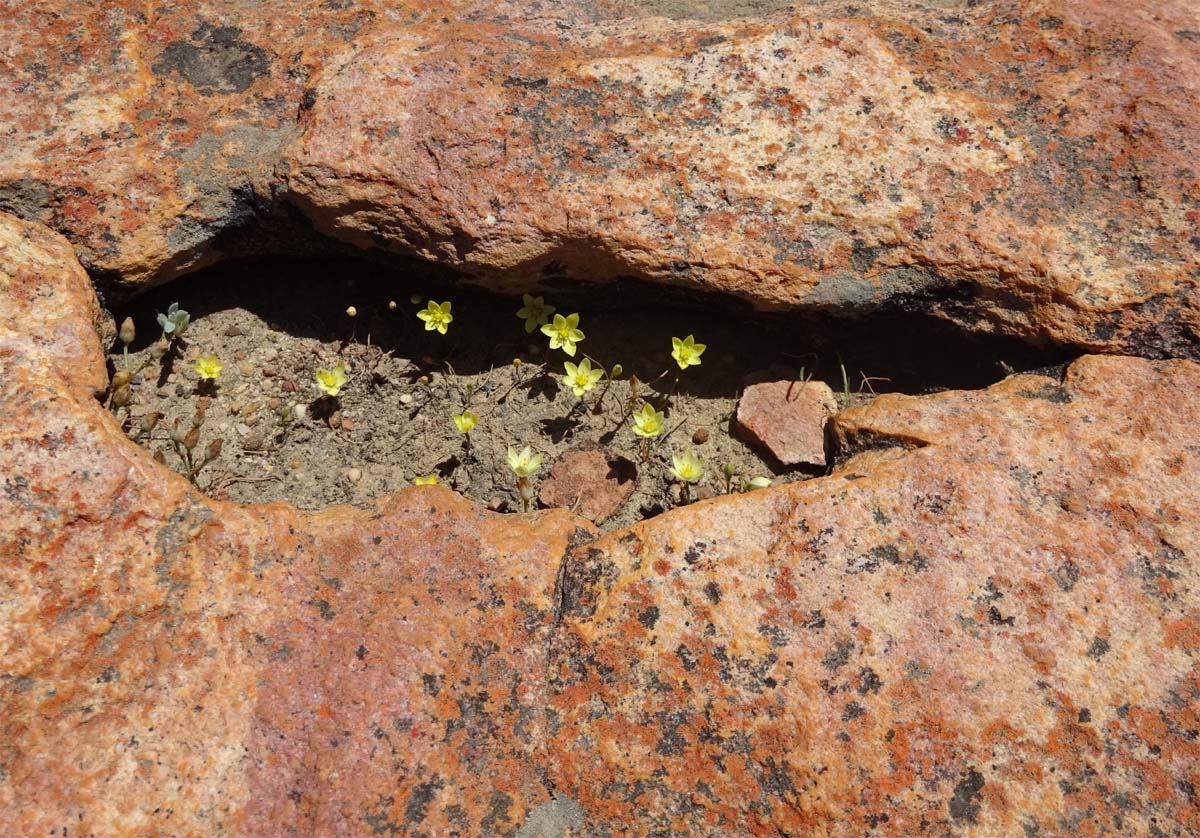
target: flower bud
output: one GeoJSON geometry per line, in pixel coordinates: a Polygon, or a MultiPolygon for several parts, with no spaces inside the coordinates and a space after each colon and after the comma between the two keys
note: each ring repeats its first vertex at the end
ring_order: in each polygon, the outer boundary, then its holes
{"type": "Polygon", "coordinates": [[[159,338],[150,348],[150,354],[155,361],[160,360],[167,352],[169,348],[169,343],[165,340],[159,338]]]}
{"type": "Polygon", "coordinates": [[[127,346],[133,342],[135,338],[135,328],[133,319],[127,316],[122,322],[119,331],[118,336],[121,342],[127,346]]]}
{"type": "Polygon", "coordinates": [[[206,460],[215,460],[220,454],[222,449],[223,441],[220,437],[211,441],[207,447],[206,454],[206,460]]]}
{"type": "Polygon", "coordinates": [[[517,486],[520,497],[526,503],[532,502],[534,495],[534,490],[532,482],[526,477],[520,477],[517,482],[517,486]]]}
{"type": "Polygon", "coordinates": [[[111,381],[112,389],[115,390],[124,387],[128,388],[132,380],[132,372],[123,369],[115,372],[111,381]]]}
{"type": "Polygon", "coordinates": [[[198,445],[200,436],[200,428],[194,425],[186,434],[183,439],[183,444],[186,449],[190,451],[198,445]]]}
{"type": "Polygon", "coordinates": [[[112,392],[111,399],[111,403],[117,407],[122,407],[128,405],[131,400],[131,389],[128,383],[115,388],[112,392]]]}
{"type": "Polygon", "coordinates": [[[397,304],[395,300],[390,300],[388,303],[388,309],[390,310],[394,310],[397,308],[397,304]]]}
{"type": "Polygon", "coordinates": [[[610,378],[616,378],[620,376],[623,372],[623,365],[617,363],[612,366],[610,374],[610,378]]]}
{"type": "Polygon", "coordinates": [[[423,298],[417,294],[413,294],[410,298],[410,303],[414,305],[418,305],[423,302],[423,298]]]}
{"type": "Polygon", "coordinates": [[[519,368],[523,363],[522,359],[518,358],[514,358],[511,365],[515,368],[519,368]]]}
{"type": "Polygon", "coordinates": [[[162,414],[158,412],[152,412],[141,417],[139,424],[139,429],[141,433],[148,434],[152,432],[162,417],[162,414]]]}
{"type": "Polygon", "coordinates": [[[346,315],[352,318],[356,317],[357,313],[357,310],[355,306],[350,306],[345,311],[346,315]]]}
{"type": "Polygon", "coordinates": [[[169,434],[171,441],[177,444],[182,443],[184,440],[186,432],[181,425],[177,417],[173,421],[169,434]]]}

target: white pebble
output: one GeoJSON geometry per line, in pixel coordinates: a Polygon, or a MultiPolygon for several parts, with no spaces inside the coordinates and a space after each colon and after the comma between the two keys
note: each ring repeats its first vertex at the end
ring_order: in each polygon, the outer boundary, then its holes
{"type": "Polygon", "coordinates": [[[361,479],[362,473],[360,469],[356,468],[351,468],[346,473],[346,479],[351,483],[356,483],[361,479]]]}
{"type": "Polygon", "coordinates": [[[292,407],[292,411],[294,416],[297,421],[305,421],[308,415],[308,406],[301,403],[295,403],[292,407]]]}
{"type": "Polygon", "coordinates": [[[399,398],[400,403],[405,405],[413,403],[413,395],[405,393],[400,395],[399,398]]]}

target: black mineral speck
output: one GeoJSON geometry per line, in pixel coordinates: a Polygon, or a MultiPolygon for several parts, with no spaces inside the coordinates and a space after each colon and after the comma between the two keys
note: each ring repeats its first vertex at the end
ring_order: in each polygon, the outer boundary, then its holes
{"type": "Polygon", "coordinates": [[[982,797],[980,792],[984,784],[984,776],[972,767],[964,775],[955,788],[954,793],[949,803],[949,811],[953,820],[961,822],[976,823],[978,818],[982,797]]]}
{"type": "Polygon", "coordinates": [[[240,39],[241,29],[225,26],[216,27],[204,24],[193,33],[191,41],[175,41],[169,44],[153,66],[153,71],[160,76],[177,74],[205,95],[243,92],[268,72],[270,65],[268,54],[263,48],[240,39]]]}

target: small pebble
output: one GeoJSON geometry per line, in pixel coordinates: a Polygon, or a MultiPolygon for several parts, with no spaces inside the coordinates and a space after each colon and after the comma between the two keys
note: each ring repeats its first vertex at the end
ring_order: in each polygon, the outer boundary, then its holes
{"type": "Polygon", "coordinates": [[[287,379],[282,382],[281,386],[281,390],[285,392],[297,392],[297,386],[293,380],[287,379]]]}
{"type": "Polygon", "coordinates": [[[705,428],[699,428],[694,433],[692,437],[693,444],[702,445],[708,442],[710,436],[709,431],[705,428]]]}
{"type": "Polygon", "coordinates": [[[274,360],[278,355],[278,350],[274,347],[267,347],[261,354],[262,361],[268,362],[274,360]]]}
{"type": "Polygon", "coordinates": [[[346,473],[346,479],[351,483],[356,483],[361,479],[362,473],[360,469],[356,468],[351,468],[346,473]]]}
{"type": "Polygon", "coordinates": [[[234,427],[240,435],[245,436],[249,434],[251,430],[249,426],[243,423],[239,423],[234,427]]]}
{"type": "Polygon", "coordinates": [[[223,334],[228,337],[237,337],[242,336],[246,333],[241,328],[235,325],[233,325],[226,328],[223,334]]]}
{"type": "Polygon", "coordinates": [[[292,411],[297,421],[304,421],[308,415],[308,406],[301,403],[297,403],[292,406],[292,411]]]}
{"type": "Polygon", "coordinates": [[[273,411],[277,411],[281,407],[282,403],[279,398],[273,396],[268,399],[268,408],[273,411]]]}
{"type": "Polygon", "coordinates": [[[329,426],[334,429],[340,428],[342,421],[342,414],[340,410],[334,412],[329,418],[329,426]]]}
{"type": "Polygon", "coordinates": [[[248,363],[243,363],[239,365],[239,370],[240,374],[247,377],[253,374],[254,368],[252,364],[248,363]]]}
{"type": "Polygon", "coordinates": [[[268,366],[263,368],[262,373],[264,377],[269,378],[275,378],[278,374],[277,370],[274,367],[268,366]]]}
{"type": "Polygon", "coordinates": [[[302,465],[301,461],[297,459],[291,461],[290,466],[293,471],[296,471],[300,469],[302,465]]]}
{"type": "Polygon", "coordinates": [[[406,393],[400,395],[399,398],[400,403],[406,405],[413,403],[413,395],[406,393]]]}
{"type": "Polygon", "coordinates": [[[348,431],[353,431],[355,428],[355,424],[352,419],[347,418],[343,418],[341,424],[342,429],[348,431]]]}
{"type": "Polygon", "coordinates": [[[240,350],[234,353],[234,361],[242,361],[246,360],[247,356],[246,351],[240,350]]]}

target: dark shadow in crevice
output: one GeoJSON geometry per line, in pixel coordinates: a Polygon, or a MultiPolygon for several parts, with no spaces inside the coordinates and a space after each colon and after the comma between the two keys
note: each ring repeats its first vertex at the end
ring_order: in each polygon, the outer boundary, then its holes
{"type": "MultiPolygon", "coordinates": [[[[618,363],[644,381],[656,381],[657,390],[704,397],[736,396],[749,376],[779,364],[831,384],[835,391],[928,393],[948,389],[979,389],[1021,370],[1053,371],[1057,375],[1078,354],[1062,348],[1037,348],[1013,338],[973,334],[951,322],[900,305],[848,318],[813,312],[762,313],[732,296],[621,278],[609,283],[581,283],[541,294],[562,313],[580,312],[585,335],[576,362],[586,354],[606,365],[618,363]],[[670,358],[671,338],[690,335],[708,346],[701,365],[681,372],[670,358]]],[[[568,356],[548,350],[547,339],[536,330],[528,335],[516,313],[522,299],[481,291],[462,275],[426,263],[392,257],[387,263],[345,256],[314,256],[328,244],[318,237],[312,243],[294,243],[311,255],[300,258],[267,257],[218,265],[141,293],[113,312],[117,320],[130,313],[139,324],[154,323],[155,313],[178,301],[196,319],[232,306],[244,308],[277,330],[299,336],[371,343],[432,371],[451,367],[468,374],[506,365],[519,356],[527,363],[549,359],[556,373],[568,356]],[[422,305],[411,300],[452,300],[454,320],[446,336],[426,331],[414,314],[422,305]],[[351,305],[358,311],[353,319],[345,313],[351,305]]],[[[143,328],[135,348],[157,337],[143,328]]]]}

